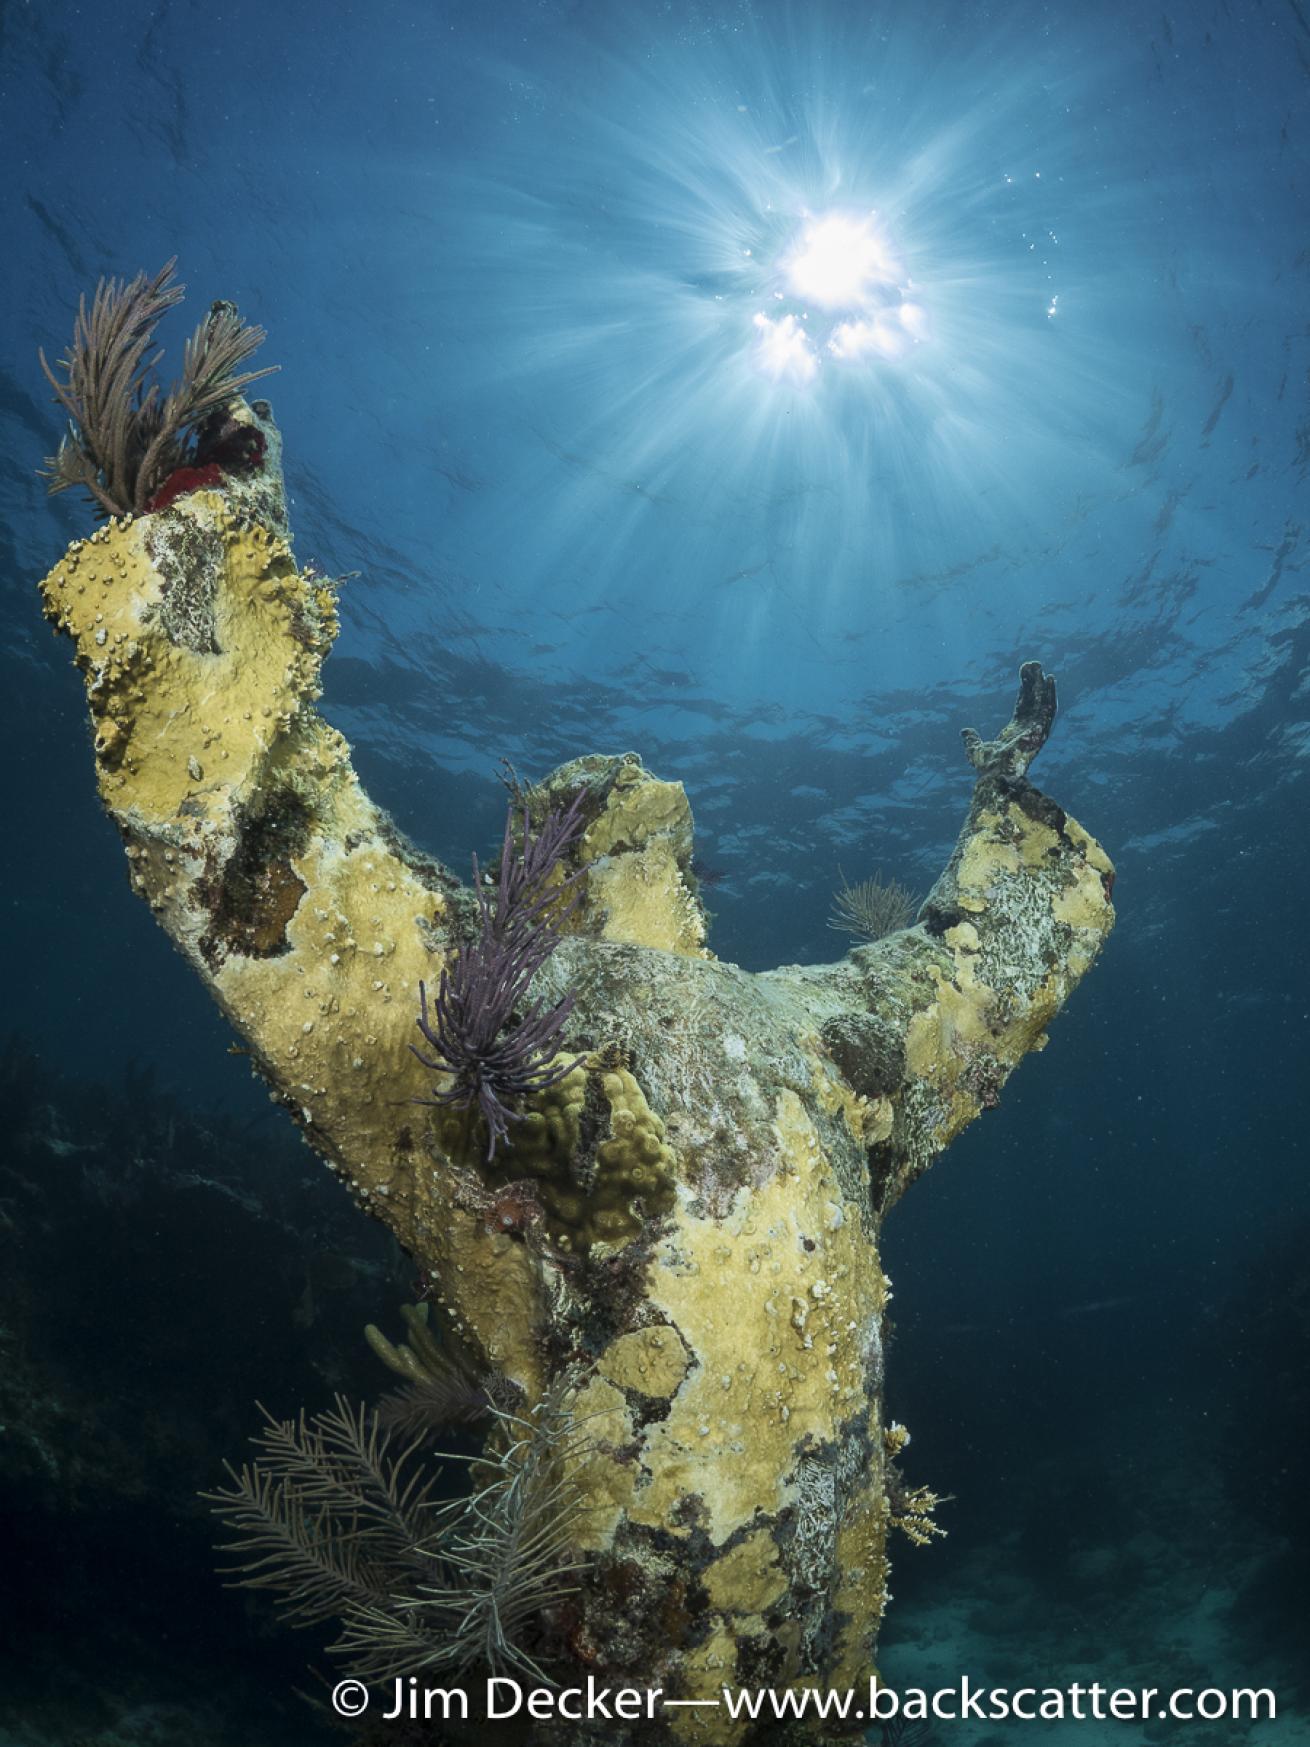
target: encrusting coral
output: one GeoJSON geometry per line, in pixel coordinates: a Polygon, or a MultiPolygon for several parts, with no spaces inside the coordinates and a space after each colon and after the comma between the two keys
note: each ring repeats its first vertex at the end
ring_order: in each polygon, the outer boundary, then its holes
{"type": "MultiPolygon", "coordinates": [[[[1111,929],[1113,868],[1095,841],[1025,776],[1054,718],[1054,686],[1034,662],[1024,667],[1013,720],[993,742],[966,736],[976,787],[957,848],[912,925],[831,963],[748,974],[711,956],[692,868],[692,818],[681,784],[657,781],[633,754],[578,758],[531,792],[532,828],[575,804],[581,824],[561,858],[577,900],[532,985],[542,1011],[571,1000],[560,1050],[568,1071],[525,1097],[492,1159],[478,1109],[428,1105],[434,1076],[412,1053],[422,985],[436,986],[477,916],[471,896],[449,872],[406,842],[360,788],[345,740],[313,707],[337,622],[331,584],[296,567],[285,521],[278,436],[266,403],[233,403],[226,417],[258,434],[258,463],[151,514],[120,517],[70,550],[42,583],[47,614],[73,641],[91,707],[100,795],[123,838],[133,883],[240,1033],[273,1094],[363,1207],[387,1223],[422,1270],[434,1318],[525,1406],[563,1400],[588,1435],[565,1449],[578,1592],[552,1603],[537,1641],[558,1679],[594,1675],[704,1701],[737,1684],[848,1686],[867,1678],[886,1594],[888,1522],[929,1534],[930,1495],[902,1487],[890,1467],[899,1435],[883,1425],[883,1331],[889,1288],[877,1255],[883,1215],[1034,1049],[1111,929]]],[[[687,1707],[635,1725],[643,1741],[736,1743],[752,1728],[719,1708],[687,1707]]],[[[557,1721],[537,1734],[568,1741],[572,1725],[557,1721]]]]}

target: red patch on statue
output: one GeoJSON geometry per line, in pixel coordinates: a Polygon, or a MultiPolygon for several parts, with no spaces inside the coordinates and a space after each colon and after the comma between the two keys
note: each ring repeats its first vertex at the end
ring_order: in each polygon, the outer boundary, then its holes
{"type": "Polygon", "coordinates": [[[221,487],[224,477],[222,468],[215,461],[202,466],[186,466],[175,469],[146,504],[147,513],[162,510],[172,505],[179,497],[201,489],[221,487]]]}

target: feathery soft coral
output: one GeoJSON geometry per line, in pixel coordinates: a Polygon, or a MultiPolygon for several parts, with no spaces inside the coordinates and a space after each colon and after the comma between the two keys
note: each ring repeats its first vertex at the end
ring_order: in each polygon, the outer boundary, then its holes
{"type": "Polygon", "coordinates": [[[576,1062],[554,1060],[576,997],[570,993],[548,1010],[527,1000],[532,978],[560,943],[559,926],[575,907],[581,869],[557,881],[554,874],[583,827],[584,790],[565,808],[550,811],[535,836],[525,807],[522,850],[515,852],[512,839],[513,809],[508,813],[494,898],[482,881],[476,855],[472,875],[480,913],[480,937],[459,949],[452,963],[443,967],[436,999],[429,1007],[426,985],[420,983],[419,1027],[434,1055],[410,1047],[424,1066],[454,1075],[453,1085],[436,1091],[427,1102],[480,1112],[488,1130],[487,1161],[507,1136],[509,1122],[520,1119],[519,1103],[526,1095],[547,1089],[571,1072],[576,1062]]]}

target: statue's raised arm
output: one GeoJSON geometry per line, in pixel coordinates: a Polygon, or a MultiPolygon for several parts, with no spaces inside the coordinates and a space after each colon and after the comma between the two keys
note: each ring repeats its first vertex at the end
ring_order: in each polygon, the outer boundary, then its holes
{"type": "Polygon", "coordinates": [[[1046,1046],[1046,1027],[1095,957],[1113,924],[1113,867],[1101,847],[1063,810],[1026,780],[1027,768],[1050,734],[1056,707],[1055,681],[1034,661],[1024,664],[1012,719],[994,740],[986,742],[971,728],[961,734],[977,775],[971,805],[954,852],[920,909],[917,925],[854,951],[839,965],[786,970],[773,975],[802,988],[825,1046],[847,1084],[869,1104],[872,1142],[869,1157],[875,1208],[883,1213],[978,1111],[995,1105],[1006,1078],[1027,1052],[1046,1046]]]}
{"type": "MultiPolygon", "coordinates": [[[[120,515],[69,551],[42,583],[47,614],[73,641],[90,702],[99,793],[122,836],[132,884],[220,1004],[274,1094],[357,1198],[391,1227],[429,1285],[429,1306],[477,1364],[525,1401],[566,1390],[583,1438],[561,1446],[575,1502],[576,1591],[516,1625],[555,1678],[650,1687],[693,1701],[741,1684],[842,1686],[867,1679],[886,1592],[888,1527],[931,1533],[931,1495],[902,1484],[893,1463],[905,1434],[882,1420],[884,1281],[877,1248],[884,1210],[969,1119],[990,1104],[1092,961],[1112,922],[1110,864],[1096,843],[1025,778],[1055,714],[1054,683],[1027,664],[1013,720],[993,742],[965,735],[978,780],[963,835],[914,926],[829,964],[750,975],[711,957],[691,866],[692,822],[682,785],[656,780],[633,755],[581,757],[517,799],[517,835],[479,893],[406,843],[359,786],[345,741],[316,710],[320,667],[337,629],[332,583],[293,561],[284,515],[278,435],[265,402],[224,407],[223,461],[190,454],[150,497],[155,507],[120,515]]],[[[613,1740],[737,1742],[750,1732],[721,1709],[690,1706],[611,1726],[613,1740]]]]}

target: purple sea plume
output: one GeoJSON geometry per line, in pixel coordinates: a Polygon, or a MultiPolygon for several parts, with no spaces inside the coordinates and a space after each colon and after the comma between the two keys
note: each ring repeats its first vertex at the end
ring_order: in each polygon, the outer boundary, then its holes
{"type": "MultiPolygon", "coordinates": [[[[584,826],[583,806],[587,792],[584,788],[573,799],[567,808],[548,811],[540,829],[534,836],[527,807],[523,808],[523,843],[520,851],[514,849],[512,831],[515,810],[511,807],[507,815],[494,899],[482,879],[476,855],[472,857],[474,886],[480,908],[483,933],[505,940],[544,928],[553,931],[571,914],[579,898],[574,887],[586,869],[580,869],[552,885],[552,875],[584,826]]],[[[542,955],[543,962],[558,941],[558,935],[542,955]]]]}
{"type": "Polygon", "coordinates": [[[423,1066],[455,1076],[452,1084],[423,1102],[479,1112],[488,1129],[487,1162],[508,1134],[508,1122],[521,1119],[520,1100],[555,1084],[571,1072],[577,1061],[555,1062],[564,1028],[576,1001],[572,992],[549,1009],[527,1000],[532,979],[560,943],[559,928],[578,903],[577,883],[583,870],[555,879],[563,857],[583,828],[584,790],[564,809],[551,810],[534,836],[528,811],[524,808],[522,848],[514,850],[512,809],[507,819],[498,876],[493,888],[484,882],[474,855],[473,873],[480,918],[480,936],[459,949],[442,971],[435,1000],[429,1004],[426,986],[421,983],[418,1026],[433,1054],[409,1046],[423,1066]]]}

